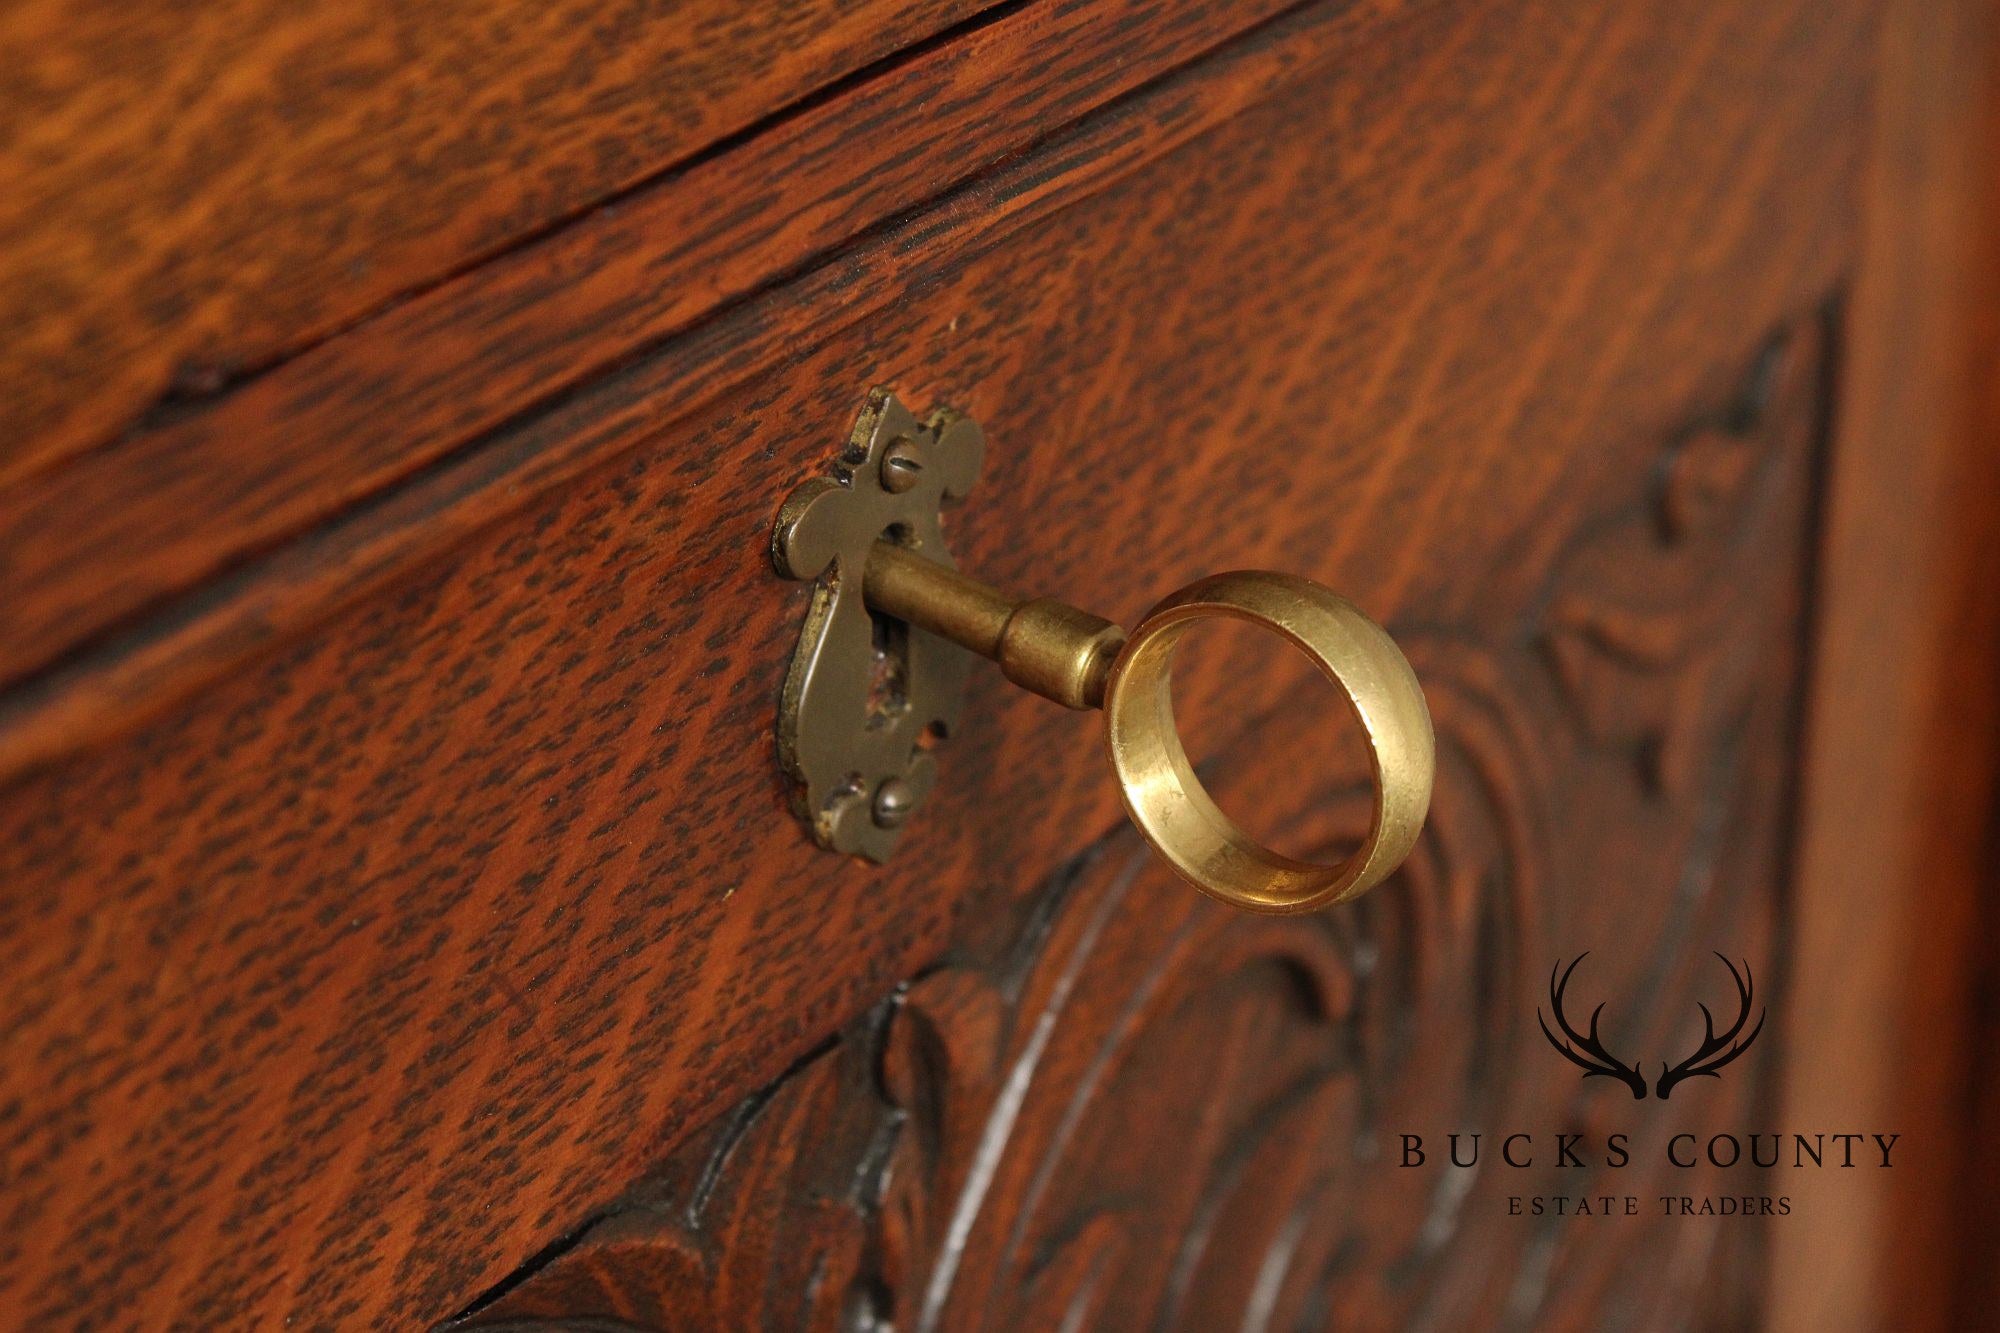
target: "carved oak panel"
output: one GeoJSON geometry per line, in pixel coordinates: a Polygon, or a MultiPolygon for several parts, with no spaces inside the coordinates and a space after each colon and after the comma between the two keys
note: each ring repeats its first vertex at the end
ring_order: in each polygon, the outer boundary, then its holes
{"type": "MultiPolygon", "coordinates": [[[[1571,1326],[1619,1309],[1642,1327],[1740,1319],[1757,1298],[1761,1220],[1666,1216],[1660,1195],[1754,1194],[1768,1187],[1743,1168],[1671,1169],[1658,1147],[1672,1134],[1764,1129],[1778,1042],[1770,1036],[1720,1078],[1692,1080],[1670,1100],[1636,1098],[1614,1079],[1581,1079],[1537,1031],[1551,963],[1586,951],[1608,1045],[1650,1059],[1698,1041],[1700,1009],[1726,982],[1710,951],[1750,960],[1769,993],[1783,978],[1782,902],[1816,463],[1827,378],[1827,320],[1805,317],[1666,430],[1609,442],[1564,481],[1597,497],[1583,523],[1518,534],[1527,594],[1392,626],[1424,678],[1438,726],[1440,775],[1429,831],[1403,872],[1354,907],[1298,920],[1235,916],[1187,891],[1125,831],[1111,835],[1020,904],[994,891],[968,893],[956,947],[774,1083],[688,1142],[460,1318],[461,1327],[973,1329],[1571,1326]],[[1634,1195],[1638,1214],[1603,1218],[1514,1215],[1513,1198],[1634,1195]],[[1634,1141],[1628,1164],[1560,1165],[1550,1145],[1558,1132],[1634,1141]],[[1444,1144],[1451,1133],[1487,1138],[1478,1167],[1447,1168],[1444,1144]],[[1516,1131],[1535,1136],[1532,1166],[1500,1164],[1491,1140],[1516,1131]],[[1402,1135],[1430,1144],[1425,1165],[1405,1164],[1402,1135]]],[[[1275,763],[1289,781],[1262,794],[1264,822],[1324,850],[1353,835],[1366,812],[1363,778],[1274,713],[1243,726],[1208,771],[1216,790],[1275,763]]]]}

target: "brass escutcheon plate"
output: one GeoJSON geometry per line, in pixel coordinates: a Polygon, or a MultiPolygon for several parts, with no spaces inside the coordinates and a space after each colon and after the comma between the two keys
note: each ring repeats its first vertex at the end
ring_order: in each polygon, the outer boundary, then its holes
{"type": "Polygon", "coordinates": [[[780,762],[793,787],[793,805],[821,847],[885,862],[898,842],[904,822],[929,794],[936,777],[930,746],[955,727],[973,656],[925,630],[871,612],[864,601],[863,575],[871,548],[885,537],[943,566],[955,567],[939,524],[941,507],[968,494],[981,469],[985,439],[975,421],[943,408],[921,422],[889,389],[872,390],[831,476],[807,481],[792,492],[780,510],[771,541],[778,573],[792,579],[817,581],[781,699],[777,739],[780,762]]]}

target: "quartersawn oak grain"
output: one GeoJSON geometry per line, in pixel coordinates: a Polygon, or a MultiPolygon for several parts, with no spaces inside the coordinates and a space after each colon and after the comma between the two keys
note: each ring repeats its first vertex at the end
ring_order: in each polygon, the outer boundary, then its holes
{"type": "MultiPolygon", "coordinates": [[[[1789,812],[1806,529],[1802,501],[1818,435],[1825,343],[1809,325],[1776,376],[1750,374],[1751,394],[1667,442],[1649,485],[1637,451],[1620,451],[1620,495],[1570,549],[1508,646],[1411,642],[1431,657],[1444,760],[1436,815],[1424,847],[1391,882],[1344,911],[1273,921],[1230,911],[1187,891],[1126,827],[1018,899],[976,887],[944,958],[656,1165],[476,1306],[455,1328],[808,1329],[1591,1327],[1612,1310],[1660,1310],[1726,1327],[1749,1322],[1758,1288],[1741,1219],[1667,1217],[1659,1194],[1741,1194],[1741,1172],[1672,1170],[1658,1146],[1675,1133],[1711,1134],[1753,1114],[1777,1064],[1766,1052],[1699,1096],[1638,1105],[1616,1083],[1587,1081],[1541,1046],[1533,1021],[1548,957],[1593,941],[1589,990],[1617,1006],[1606,1030],[1619,1042],[1692,1040],[1697,998],[1718,1001],[1700,940],[1725,939],[1766,966],[1782,945],[1778,864],[1789,812]],[[1613,1131],[1640,1145],[1625,1170],[1591,1172],[1589,1188],[1647,1199],[1645,1215],[1546,1228],[1509,1215],[1508,1198],[1580,1191],[1543,1132],[1529,1170],[1484,1169],[1457,1199],[1444,1187],[1442,1134],[1496,1126],[1571,1126],[1596,1166],[1613,1131]],[[1652,714],[1685,769],[1663,802],[1657,773],[1591,715],[1658,690],[1695,709],[1652,714]],[[1627,929],[1601,935],[1593,842],[1643,824],[1648,838],[1611,838],[1627,929]],[[1636,668],[1616,634],[1641,600],[1679,648],[1636,668]],[[1401,1134],[1416,1133],[1438,1154],[1420,1170],[1402,1165],[1401,1134]],[[1514,777],[1528,736],[1546,786],[1514,777]],[[1746,586],[1737,562],[1745,542],[1766,557],[1746,586]],[[1506,680],[1498,691],[1465,690],[1485,669],[1506,680]]],[[[1334,765],[1290,709],[1236,722],[1219,766],[1258,779],[1283,842],[1298,849],[1366,826],[1364,760],[1334,765]]]]}
{"type": "MultiPolygon", "coordinates": [[[[979,501],[952,518],[966,567],[1128,616],[1174,585],[1223,565],[1273,565],[1329,581],[1404,633],[1434,631],[1427,671],[1464,670],[1469,725],[1508,676],[1489,657],[1572,561],[1566,643],[1649,626],[1645,597],[1673,583],[1616,586],[1597,535],[1661,544],[1653,491],[1690,425],[1722,410],[1768,332],[1819,306],[1852,255],[1853,126],[1868,97],[1866,6],[1798,3],[1686,7],[1487,4],[1424,10],[1262,103],[1183,130],[1172,82],[1097,123],[1159,150],[1093,178],[1093,126],[1050,143],[1021,169],[1095,184],[1016,230],[902,252],[924,229],[969,226],[995,196],[955,195],[799,289],[865,291],[871,318],[842,322],[773,299],[639,359],[207,596],[263,608],[285,631],[231,642],[231,673],[193,707],[12,783],[0,808],[0,1016],[21,1054],[1,1076],[0,1312],[117,1324],[418,1321],[450,1313],[572,1226],[686,1135],[941,955],[976,883],[1025,897],[1049,861],[1098,840],[1119,818],[1091,722],[987,684],[945,757],[945,789],[887,871],[827,859],[789,822],[770,749],[771,715],[802,596],[770,575],[764,553],[773,502],[833,452],[869,382],[974,411],[994,442],[979,501]],[[671,389],[745,339],[786,345],[790,358],[692,410],[671,389]],[[326,612],[364,572],[391,581],[334,615],[326,612]],[[395,552],[368,572],[343,562],[378,541],[395,552]]],[[[1739,680],[1741,654],[1643,636],[1623,656],[1671,650],[1635,683],[1572,657],[1573,692],[1622,773],[1656,753],[1659,819],[1687,814],[1687,748],[1659,718],[1688,652],[1710,682],[1739,680]]],[[[1757,505],[1678,569],[1770,606],[1742,567],[1795,586],[1766,532],[1797,530],[1785,505],[1757,505]]],[[[1190,707],[1273,709],[1291,684],[1263,657],[1188,673],[1190,707]]],[[[1698,709],[1694,739],[1739,734],[1698,709]]],[[[1536,766],[1492,770],[1532,793],[1536,766]]],[[[1700,467],[1676,514],[1710,492],[1700,467]]],[[[1801,445],[1770,473],[1797,479],[1801,445]]]]}
{"type": "MultiPolygon", "coordinates": [[[[1155,0],[1073,0],[1024,8],[843,91],[730,151],[635,192],[542,240],[473,270],[265,373],[197,413],[172,416],[0,495],[0,583],[13,592],[0,629],[0,682],[44,665],[162,596],[190,586],[405,477],[475,437],[795,272],[802,265],[1198,54],[1279,7],[1277,0],[1227,6],[1155,0]]],[[[1402,8],[1402,0],[1324,4],[1234,58],[1211,63],[1170,95],[1182,108],[1139,110],[1070,149],[1089,157],[1093,172],[1063,171],[1058,187],[1072,198],[1096,175],[1158,155],[1163,137],[1217,123],[1309,62],[1319,64],[1402,8]]],[[[672,395],[685,412],[789,351],[789,336],[758,347],[726,346],[672,395]]],[[[793,320],[858,318],[868,294],[846,278],[808,298],[793,284],[778,298],[793,320]]],[[[876,262],[907,263],[911,245],[944,251],[967,240],[929,218],[896,228],[897,245],[875,245],[876,262]]],[[[1045,165],[1005,173],[1039,187],[983,221],[1003,228],[1055,206],[1045,165]]]]}
{"type": "Polygon", "coordinates": [[[164,396],[194,399],[649,176],[825,85],[976,14],[989,0],[865,0],[761,6],[730,3],[496,6],[471,0],[305,6],[254,0],[180,8],[26,0],[0,16],[8,69],[0,82],[0,180],[1,380],[9,385],[8,429],[0,441],[0,481],[100,442],[164,396]]]}
{"type": "MultiPolygon", "coordinates": [[[[438,373],[471,386],[519,353],[519,339],[561,319],[542,305],[563,289],[568,268],[521,280],[538,298],[501,323],[494,343],[474,333],[475,356],[460,362],[464,337],[449,320],[439,327],[445,350],[427,338],[330,354],[326,378],[310,378],[292,413],[268,418],[252,390],[248,413],[201,447],[202,428],[174,440],[157,475],[142,465],[135,480],[111,466],[71,494],[67,476],[45,488],[35,503],[0,509],[0,565],[33,572],[0,631],[0,660],[29,661],[203,569],[226,571],[197,598],[171,605],[119,635],[107,653],[75,659],[0,698],[0,775],[24,769],[128,723],[318,614],[328,593],[348,595],[383,571],[406,567],[526,495],[727,393],[747,375],[795,357],[802,329],[824,336],[851,322],[890,316],[894,303],[960,259],[1240,114],[1347,50],[1363,17],[1337,6],[1306,9],[1053,139],[1042,152],[975,181],[778,289],[741,304],[599,383],[589,394],[522,421],[489,446],[456,460],[255,567],[238,563],[277,538],[283,524],[323,510],[373,457],[367,448],[339,448],[340,434],[313,435],[322,409],[359,430],[340,403],[371,404],[394,387],[422,395],[425,376],[403,372],[394,385],[345,371],[346,360],[397,366],[441,365],[438,373]],[[235,456],[243,439],[266,440],[273,430],[315,442],[304,473],[246,465],[235,456]]],[[[1799,48],[1785,58],[1812,60],[1854,38],[1828,15],[1781,39],[1799,48]]],[[[1440,244],[1468,235],[1441,216],[1421,223],[1440,244]]],[[[575,361],[592,362],[597,326],[585,321],[575,361]]],[[[1601,132],[1575,141],[1585,151],[1613,151],[1601,132]]],[[[631,352],[613,323],[611,350],[631,352]]],[[[468,401],[486,411],[501,405],[473,393],[468,401]]],[[[459,405],[447,397],[430,403],[448,415],[459,405]]],[[[1513,188],[1498,164],[1497,188],[1513,188]]]]}
{"type": "MultiPolygon", "coordinates": [[[[885,1328],[1590,1326],[1608,1310],[1667,1310],[1720,1327],[1750,1322],[1760,1293],[1754,1243],[1737,1221],[1671,1217],[1653,1199],[1782,1187],[1718,1169],[1670,1170],[1658,1144],[1733,1127],[1759,1104],[1776,1063],[1768,1050],[1699,1099],[1636,1106],[1618,1085],[1588,1082],[1542,1048],[1533,1025],[1546,959],[1592,945],[1591,990],[1617,1005],[1608,1030],[1616,1043],[1691,1041],[1709,940],[1759,955],[1766,977],[1786,947],[1781,869],[1795,772],[1810,476],[1820,456],[1829,341],[1810,319],[1749,366],[1741,385],[1648,451],[1619,449],[1619,478],[1511,625],[1408,632],[1440,721],[1441,783],[1425,845],[1387,886],[1344,911],[1276,921],[1229,912],[1192,894],[1124,828],[1018,899],[975,887],[941,965],[910,981],[771,1086],[755,1091],[473,1307],[455,1327],[537,1329],[593,1319],[641,1328],[885,1328]],[[1441,1154],[1441,1135],[1492,1126],[1568,1126],[1596,1162],[1611,1132],[1641,1146],[1627,1168],[1589,1180],[1649,1202],[1643,1219],[1546,1227],[1516,1220],[1508,1197],[1575,1193],[1580,1181],[1542,1137],[1526,1171],[1485,1170],[1461,1193],[1401,1161],[1401,1134],[1414,1132],[1441,1154]]],[[[1286,707],[1236,720],[1214,763],[1234,793],[1258,796],[1289,847],[1357,837],[1367,820],[1365,759],[1338,762],[1286,707]]]]}

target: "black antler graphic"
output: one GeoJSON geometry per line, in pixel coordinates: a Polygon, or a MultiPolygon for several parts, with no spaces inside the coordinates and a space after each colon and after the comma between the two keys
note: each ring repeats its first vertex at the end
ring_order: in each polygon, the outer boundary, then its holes
{"type": "Polygon", "coordinates": [[[1727,956],[1716,953],[1728,969],[1737,988],[1740,1004],[1739,1016],[1727,1031],[1719,1035],[1715,1032],[1713,1017],[1705,1004],[1697,1003],[1704,1016],[1705,1036],[1700,1047],[1689,1057],[1673,1067],[1664,1069],[1656,1085],[1656,1095],[1663,1100],[1668,1098],[1673,1087],[1685,1079],[1693,1077],[1718,1077],[1718,1071],[1743,1053],[1760,1033],[1765,1020],[1765,1013],[1760,1013],[1756,1023],[1747,1036],[1737,1039],[1749,1017],[1753,995],[1753,986],[1749,964],[1746,959],[1741,974],[1727,956]]]}
{"type": "Polygon", "coordinates": [[[1587,950],[1557,975],[1562,966],[1559,959],[1551,973],[1551,999],[1557,1024],[1568,1041],[1558,1040],[1538,1007],[1538,1020],[1547,1039],[1564,1057],[1584,1070],[1583,1077],[1602,1076],[1617,1078],[1630,1088],[1635,1099],[1644,1099],[1647,1091],[1646,1082],[1638,1070],[1619,1061],[1604,1048],[1598,1036],[1599,1018],[1604,1007],[1601,1002],[1591,1014],[1588,1036],[1578,1033],[1566,1018],[1563,1009],[1563,997],[1571,975],[1588,954],[1587,950]],[[1570,1045],[1571,1041],[1583,1051],[1581,1055],[1570,1045]]]}

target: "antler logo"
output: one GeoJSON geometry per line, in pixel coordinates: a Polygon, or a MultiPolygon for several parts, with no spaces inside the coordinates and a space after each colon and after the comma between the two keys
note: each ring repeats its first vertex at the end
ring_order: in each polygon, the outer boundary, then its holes
{"type": "Polygon", "coordinates": [[[1672,1089],[1685,1079],[1693,1077],[1718,1077],[1718,1071],[1741,1055],[1761,1032],[1767,1011],[1760,1011],[1755,1025],[1746,1036],[1740,1036],[1749,1017],[1753,996],[1753,986],[1747,959],[1740,974],[1728,958],[1717,952],[1716,957],[1728,968],[1739,997],[1739,1015],[1727,1032],[1717,1035],[1713,1016],[1705,1004],[1698,1004],[1704,1017],[1705,1037],[1699,1048],[1680,1063],[1665,1069],[1655,1085],[1655,1093],[1662,1101],[1669,1097],[1672,1089]]]}
{"type": "Polygon", "coordinates": [[[1588,1036],[1578,1033],[1568,1020],[1563,1009],[1564,997],[1572,974],[1588,954],[1586,950],[1564,970],[1559,959],[1551,974],[1551,1000],[1557,1023],[1568,1041],[1558,1040],[1538,1007],[1538,1020],[1547,1039],[1566,1059],[1584,1069],[1584,1079],[1601,1076],[1617,1078],[1628,1086],[1636,1099],[1644,1099],[1647,1091],[1645,1080],[1636,1066],[1628,1066],[1607,1051],[1599,1038],[1599,1022],[1604,1006],[1601,1002],[1591,1013],[1588,1036]],[[1582,1048],[1582,1055],[1571,1046],[1571,1042],[1582,1048]]]}
{"type": "MultiPolygon", "coordinates": [[[[1550,998],[1560,1039],[1538,1007],[1538,1020],[1547,1040],[1563,1057],[1584,1070],[1583,1077],[1613,1077],[1626,1084],[1637,1101],[1646,1098],[1648,1088],[1640,1065],[1628,1065],[1605,1049],[1598,1031],[1604,1006],[1600,1003],[1591,1012],[1587,1034],[1578,1032],[1564,1012],[1564,999],[1571,977],[1587,955],[1587,950],[1564,968],[1559,959],[1551,973],[1550,998]]],[[[1747,1035],[1742,1035],[1752,1008],[1754,990],[1749,964],[1745,960],[1741,973],[1727,957],[1717,953],[1735,983],[1740,1005],[1739,1015],[1728,1029],[1718,1035],[1712,1013],[1705,1004],[1697,1003],[1704,1017],[1705,1037],[1695,1052],[1673,1066],[1661,1061],[1661,1072],[1654,1085],[1654,1095],[1663,1100],[1669,1099],[1672,1089],[1691,1077],[1719,1077],[1719,1070],[1739,1057],[1761,1033],[1767,1011],[1761,1011],[1747,1035]]]]}

